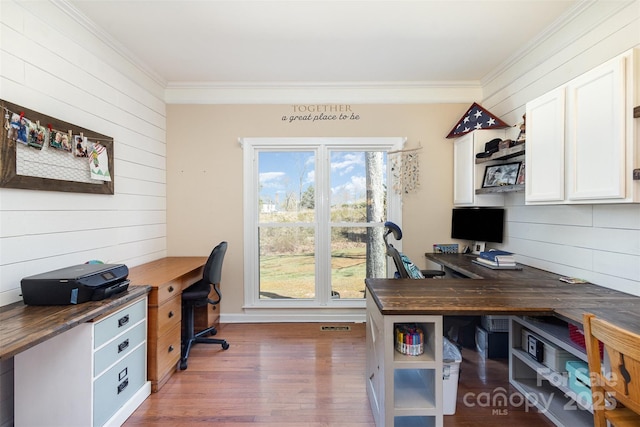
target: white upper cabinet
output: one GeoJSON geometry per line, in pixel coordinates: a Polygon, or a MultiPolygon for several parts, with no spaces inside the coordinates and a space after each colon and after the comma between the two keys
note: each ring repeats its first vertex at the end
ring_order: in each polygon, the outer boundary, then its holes
{"type": "Polygon", "coordinates": [[[527,132],[525,199],[528,204],[576,203],[619,203],[640,202],[640,182],[633,180],[633,169],[638,167],[638,145],[632,109],[637,101],[634,73],[637,69],[633,50],[615,58],[556,89],[528,103],[526,108],[527,132]]]}
{"type": "MultiPolygon", "coordinates": [[[[610,61],[567,84],[567,113],[566,140],[567,170],[569,179],[567,189],[567,199],[571,201],[602,199],[625,199],[625,94],[625,56],[610,61]]],[[[632,120],[632,114],[628,120],[632,120]]]]}
{"type": "Polygon", "coordinates": [[[565,124],[565,88],[560,88],[546,94],[528,103],[526,107],[526,131],[527,147],[525,155],[525,196],[527,202],[562,202],[564,198],[565,172],[564,168],[565,164],[564,152],[565,146],[564,130],[565,124]]]}
{"type": "Polygon", "coordinates": [[[499,194],[476,194],[476,189],[481,188],[484,170],[484,166],[481,168],[476,166],[475,161],[476,154],[484,151],[485,144],[495,138],[504,139],[506,133],[504,129],[488,129],[484,130],[475,130],[457,138],[454,141],[454,195],[454,206],[500,206],[504,204],[503,196],[499,194]]]}

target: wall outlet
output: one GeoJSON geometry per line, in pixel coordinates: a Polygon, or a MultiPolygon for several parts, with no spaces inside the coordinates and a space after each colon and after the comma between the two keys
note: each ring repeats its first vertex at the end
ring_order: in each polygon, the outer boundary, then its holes
{"type": "Polygon", "coordinates": [[[633,180],[640,180],[640,169],[634,169],[633,172],[633,180]]]}

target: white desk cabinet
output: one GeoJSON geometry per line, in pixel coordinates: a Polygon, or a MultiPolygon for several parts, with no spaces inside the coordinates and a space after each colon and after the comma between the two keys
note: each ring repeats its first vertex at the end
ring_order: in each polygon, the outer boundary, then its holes
{"type": "Polygon", "coordinates": [[[633,109],[638,99],[634,70],[638,70],[638,55],[632,50],[611,60],[556,89],[528,103],[526,108],[527,132],[525,199],[527,204],[584,203],[621,203],[640,202],[640,181],[633,181],[633,169],[640,166],[636,124],[633,118],[633,109]]]}
{"type": "Polygon", "coordinates": [[[113,425],[121,425],[150,393],[150,384],[147,380],[146,359],[147,301],[144,297],[116,311],[91,322],[81,324],[57,336],[16,355],[14,359],[15,393],[15,427],[55,426],[78,427],[113,425]]]}
{"type": "Polygon", "coordinates": [[[504,197],[500,194],[476,194],[476,189],[481,188],[485,169],[485,165],[476,166],[475,161],[476,153],[483,152],[485,144],[495,138],[505,139],[507,132],[503,129],[487,129],[485,130],[476,130],[459,137],[454,140],[454,174],[453,178],[454,186],[454,206],[502,206],[504,203],[504,197]]]}
{"type": "Polygon", "coordinates": [[[376,427],[399,427],[410,426],[443,427],[443,357],[442,320],[442,316],[382,315],[372,297],[369,293],[367,299],[367,329],[366,338],[367,352],[366,381],[367,393],[375,421],[376,427]],[[417,356],[404,355],[395,350],[395,324],[416,323],[424,332],[424,353],[417,356]]]}

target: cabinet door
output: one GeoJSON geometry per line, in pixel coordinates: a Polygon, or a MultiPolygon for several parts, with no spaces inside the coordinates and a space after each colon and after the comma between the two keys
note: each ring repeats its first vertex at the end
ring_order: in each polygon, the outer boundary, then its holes
{"type": "Polygon", "coordinates": [[[454,205],[472,205],[474,202],[474,175],[475,171],[474,164],[474,134],[472,132],[457,138],[454,142],[454,205]]]}
{"type": "Polygon", "coordinates": [[[504,129],[482,129],[473,131],[458,138],[454,142],[454,206],[501,206],[505,203],[502,194],[476,194],[476,189],[481,188],[486,164],[481,164],[477,165],[475,155],[480,152],[484,151],[485,144],[495,138],[505,139],[506,133],[504,129]]]}
{"type": "Polygon", "coordinates": [[[562,202],[564,198],[564,156],[565,134],[565,88],[560,88],[546,94],[528,103],[526,107],[525,197],[526,202],[562,202]]]}
{"type": "Polygon", "coordinates": [[[567,86],[567,165],[568,171],[567,200],[613,199],[625,197],[625,58],[621,57],[608,62],[570,82],[567,86]]]}

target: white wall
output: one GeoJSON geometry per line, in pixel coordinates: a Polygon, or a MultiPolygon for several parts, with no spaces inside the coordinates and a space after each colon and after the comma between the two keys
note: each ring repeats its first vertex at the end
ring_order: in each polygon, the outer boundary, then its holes
{"type": "MultiPolygon", "coordinates": [[[[18,2],[2,0],[0,4],[0,98],[36,111],[114,138],[115,195],[104,195],[20,190],[0,188],[0,306],[20,300],[20,279],[26,276],[95,259],[134,266],[166,255],[166,213],[165,104],[163,100],[163,84],[119,55],[73,17],[73,11],[65,11],[49,2],[18,2]]],[[[0,426],[12,425],[13,416],[13,359],[0,362],[0,426]]]]}
{"type": "MultiPolygon", "coordinates": [[[[507,210],[507,237],[502,247],[515,252],[523,263],[562,274],[584,278],[600,285],[640,296],[640,205],[525,206],[523,193],[513,193],[506,198],[507,210]]],[[[517,123],[524,113],[526,102],[566,82],[628,49],[640,47],[640,2],[636,1],[604,1],[587,5],[583,11],[559,32],[550,34],[538,44],[530,46],[525,53],[483,82],[484,96],[483,106],[509,123],[517,123]]],[[[640,70],[636,69],[635,77],[636,83],[640,82],[640,70]]],[[[640,141],[636,133],[636,145],[640,146],[640,141]]],[[[634,119],[637,130],[640,119],[634,119]]],[[[639,96],[634,105],[640,104],[639,96]]]]}

